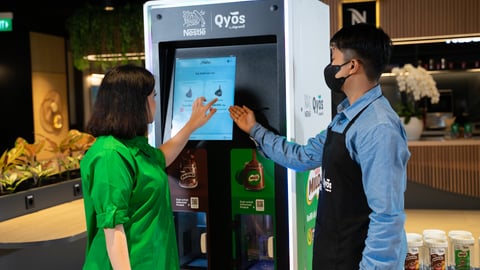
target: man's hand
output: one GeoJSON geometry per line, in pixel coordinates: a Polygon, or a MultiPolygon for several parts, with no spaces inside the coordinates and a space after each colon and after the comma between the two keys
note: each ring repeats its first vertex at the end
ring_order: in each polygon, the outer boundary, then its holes
{"type": "Polygon", "coordinates": [[[254,112],[247,107],[245,106],[239,107],[241,106],[234,105],[229,107],[230,116],[240,129],[248,134],[253,127],[256,123],[254,112]]]}

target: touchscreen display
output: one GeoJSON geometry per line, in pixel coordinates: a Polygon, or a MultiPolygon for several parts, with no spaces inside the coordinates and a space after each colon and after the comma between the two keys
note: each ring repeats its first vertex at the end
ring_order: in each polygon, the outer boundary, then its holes
{"type": "Polygon", "coordinates": [[[179,58],[175,59],[173,94],[173,105],[171,134],[172,138],[184,125],[190,117],[194,100],[198,97],[206,97],[206,103],[217,97],[218,101],[212,106],[218,110],[205,125],[198,129],[191,135],[190,140],[232,140],[232,135],[233,121],[229,115],[228,109],[234,102],[234,92],[235,82],[236,60],[236,56],[226,56],[228,57],[184,58],[179,58]]]}

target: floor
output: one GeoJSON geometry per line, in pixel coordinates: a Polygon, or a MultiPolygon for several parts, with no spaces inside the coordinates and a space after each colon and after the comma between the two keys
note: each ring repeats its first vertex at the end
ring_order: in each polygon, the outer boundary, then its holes
{"type": "Polygon", "coordinates": [[[421,209],[407,209],[406,212],[407,217],[405,227],[407,233],[409,232],[422,234],[423,230],[428,229],[439,229],[444,231],[447,233],[451,230],[463,230],[470,231],[476,239],[474,250],[474,255],[472,261],[474,266],[478,268],[480,267],[480,210],[445,210],[427,209],[425,210],[421,209]]]}

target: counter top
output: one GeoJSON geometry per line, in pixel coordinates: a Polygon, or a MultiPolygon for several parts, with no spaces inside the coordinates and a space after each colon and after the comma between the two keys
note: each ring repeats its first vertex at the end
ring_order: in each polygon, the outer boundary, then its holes
{"type": "Polygon", "coordinates": [[[411,146],[451,146],[472,145],[480,145],[480,139],[478,138],[466,139],[449,139],[442,137],[431,137],[423,138],[423,136],[420,140],[410,141],[408,141],[408,145],[411,146]]]}
{"type": "Polygon", "coordinates": [[[0,249],[5,248],[23,248],[29,246],[48,245],[58,241],[74,241],[81,238],[86,237],[86,225],[83,202],[83,198],[45,209],[29,214],[7,220],[0,223],[0,249]]]}

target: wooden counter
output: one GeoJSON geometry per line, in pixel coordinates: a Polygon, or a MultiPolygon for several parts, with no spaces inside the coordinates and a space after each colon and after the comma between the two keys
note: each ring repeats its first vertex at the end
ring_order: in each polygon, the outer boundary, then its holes
{"type": "Polygon", "coordinates": [[[86,237],[86,224],[83,203],[83,199],[78,199],[73,201],[65,203],[25,215],[0,222],[0,249],[4,249],[21,248],[30,246],[47,245],[62,241],[71,242],[86,237]]]}
{"type": "Polygon", "coordinates": [[[429,140],[409,141],[408,145],[411,153],[411,157],[407,166],[407,176],[409,181],[425,185],[436,189],[450,192],[461,195],[480,198],[480,140],[476,139],[460,139],[456,140],[429,140]]]}
{"type": "Polygon", "coordinates": [[[457,146],[480,145],[480,140],[479,138],[471,139],[453,139],[435,138],[431,138],[429,139],[424,139],[418,140],[408,141],[408,145],[411,146],[457,146]]]}

